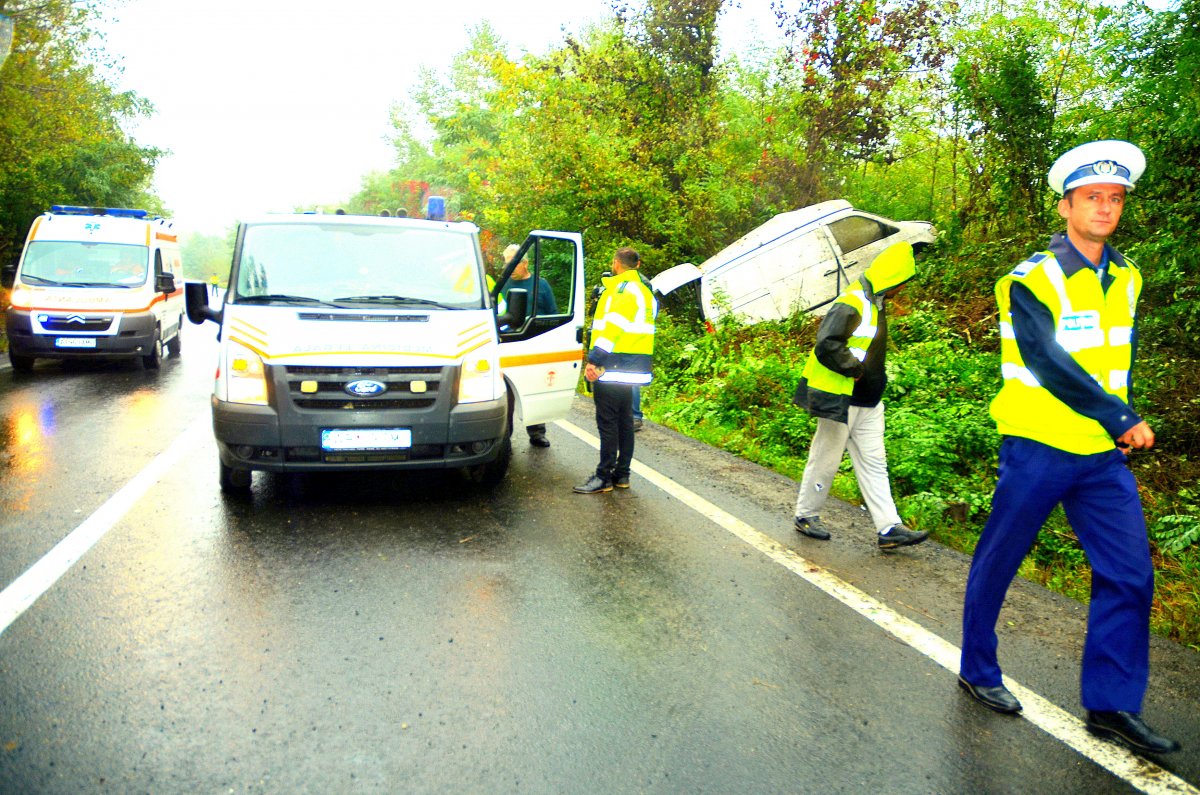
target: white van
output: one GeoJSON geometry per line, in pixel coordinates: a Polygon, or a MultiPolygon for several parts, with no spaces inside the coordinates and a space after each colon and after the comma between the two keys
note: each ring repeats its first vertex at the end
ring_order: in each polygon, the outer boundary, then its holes
{"type": "Polygon", "coordinates": [[[660,295],[681,294],[699,309],[702,319],[710,321],[730,313],[744,324],[783,319],[798,311],[822,314],[849,283],[858,278],[880,252],[895,242],[909,241],[917,252],[933,242],[935,233],[929,222],[895,221],[858,210],[845,200],[833,200],[777,215],[698,266],[686,262],[656,275],[651,284],[660,295]]]}
{"type": "Polygon", "coordinates": [[[213,424],[219,451],[219,483],[225,492],[248,489],[252,471],[293,472],[382,469],[459,468],[477,481],[492,484],[504,477],[510,458],[512,428],[566,417],[582,370],[583,252],[579,233],[532,232],[513,262],[528,261],[536,290],[549,286],[556,300],[538,302],[523,290],[509,289],[503,315],[497,316],[496,299],[512,270],[512,265],[490,286],[474,223],[349,215],[279,214],[246,219],[239,226],[225,301],[220,310],[208,306],[208,285],[191,281],[186,285],[188,318],[195,322],[219,323],[220,352],[213,392],[213,424]],[[531,311],[541,303],[554,311],[531,311]]]}
{"type": "Polygon", "coordinates": [[[37,358],[57,359],[126,356],[140,357],[146,369],[159,369],[166,348],[174,355],[180,354],[182,318],[184,314],[183,273],[176,233],[170,220],[150,217],[146,210],[55,206],[34,220],[15,273],[6,274],[5,282],[13,287],[6,325],[10,362],[16,371],[30,372],[37,358]]]}

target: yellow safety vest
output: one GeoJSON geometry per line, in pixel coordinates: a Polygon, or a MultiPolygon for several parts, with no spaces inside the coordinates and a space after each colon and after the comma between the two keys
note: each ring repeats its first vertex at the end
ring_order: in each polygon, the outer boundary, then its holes
{"type": "Polygon", "coordinates": [[[1095,420],[1077,413],[1043,387],[1022,359],[1013,330],[1010,294],[1011,285],[1016,281],[1028,288],[1053,316],[1058,344],[1107,392],[1128,403],[1134,317],[1142,283],[1141,273],[1126,259],[1124,268],[1114,264],[1108,271],[1114,280],[1105,292],[1094,269],[1084,267],[1067,279],[1056,257],[1047,250],[1031,257],[997,282],[996,295],[999,308],[1003,386],[990,405],[999,433],[1029,438],[1068,452],[1085,455],[1113,450],[1114,438],[1095,420]]]}
{"type": "MultiPolygon", "coordinates": [[[[864,361],[869,347],[878,332],[878,314],[874,305],[867,297],[860,279],[854,281],[838,298],[833,304],[845,304],[853,308],[862,319],[846,343],[851,355],[860,362],[864,361]]],[[[809,388],[839,395],[851,395],[854,388],[854,379],[831,370],[819,362],[814,349],[808,358],[803,373],[809,388]]]]}
{"type": "Polygon", "coordinates": [[[652,377],[652,362],[657,302],[641,280],[637,270],[628,270],[619,275],[602,278],[603,290],[592,323],[592,352],[588,360],[605,367],[605,371],[600,377],[599,381],[639,385],[650,384],[652,377]]]}

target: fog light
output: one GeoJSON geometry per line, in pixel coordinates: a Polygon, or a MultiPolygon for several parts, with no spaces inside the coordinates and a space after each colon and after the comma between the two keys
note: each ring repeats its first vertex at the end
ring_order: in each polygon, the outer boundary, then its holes
{"type": "Polygon", "coordinates": [[[235,450],[236,454],[241,458],[248,459],[252,457],[255,449],[251,446],[243,445],[237,447],[235,450]]]}
{"type": "Polygon", "coordinates": [[[485,452],[489,447],[491,443],[484,441],[478,441],[471,443],[471,453],[478,454],[485,452]]]}

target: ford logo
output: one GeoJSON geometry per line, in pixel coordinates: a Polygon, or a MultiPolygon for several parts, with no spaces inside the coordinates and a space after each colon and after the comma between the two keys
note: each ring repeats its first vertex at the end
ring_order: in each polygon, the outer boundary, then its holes
{"type": "Polygon", "coordinates": [[[368,380],[364,379],[351,382],[345,385],[344,391],[353,396],[366,397],[375,396],[384,393],[387,389],[386,384],[373,380],[368,380]]]}

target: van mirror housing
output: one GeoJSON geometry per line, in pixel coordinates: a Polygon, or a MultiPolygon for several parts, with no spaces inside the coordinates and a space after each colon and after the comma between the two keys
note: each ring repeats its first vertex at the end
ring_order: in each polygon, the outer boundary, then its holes
{"type": "Polygon", "coordinates": [[[206,321],[211,321],[221,325],[223,316],[223,312],[211,308],[208,302],[209,286],[202,282],[189,282],[184,285],[185,293],[186,313],[190,322],[199,325],[206,321]]]}
{"type": "Polygon", "coordinates": [[[174,293],[176,289],[176,285],[174,275],[170,273],[162,273],[157,276],[155,286],[157,292],[169,294],[174,293]]]}

